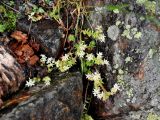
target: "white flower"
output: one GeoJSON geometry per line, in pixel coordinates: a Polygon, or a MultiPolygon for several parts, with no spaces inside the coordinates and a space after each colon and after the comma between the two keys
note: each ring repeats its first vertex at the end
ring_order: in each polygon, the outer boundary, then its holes
{"type": "Polygon", "coordinates": [[[83,43],[80,43],[78,47],[80,51],[81,50],[84,51],[87,47],[88,46],[83,43]]]}
{"type": "Polygon", "coordinates": [[[51,56],[50,58],[48,58],[46,63],[48,64],[53,63],[55,62],[55,58],[54,60],[51,56]]]}
{"type": "Polygon", "coordinates": [[[79,55],[80,59],[81,57],[82,59],[85,54],[85,52],[83,51],[78,51],[76,53],[78,57],[79,55]]]}
{"type": "Polygon", "coordinates": [[[105,42],[105,37],[107,37],[103,34],[100,34],[99,38],[98,38],[101,42],[105,42]]]}
{"type": "Polygon", "coordinates": [[[103,57],[101,52],[97,53],[97,57],[93,60],[95,60],[95,64],[102,65],[104,65],[104,62],[102,58],[103,57]]]}
{"type": "Polygon", "coordinates": [[[45,81],[45,85],[48,86],[50,85],[50,81],[45,81]]]}
{"type": "Polygon", "coordinates": [[[114,9],[113,11],[116,15],[117,13],[118,15],[119,11],[118,9],[114,9]]]}
{"type": "Polygon", "coordinates": [[[43,54],[39,55],[41,56],[40,62],[45,63],[47,61],[47,57],[43,54]]]}
{"type": "Polygon", "coordinates": [[[63,57],[62,55],[62,61],[67,61],[69,57],[68,53],[67,55],[66,53],[63,57]]]}
{"type": "Polygon", "coordinates": [[[102,99],[103,95],[104,97],[104,92],[102,91],[101,93],[97,95],[98,100],[99,99],[102,99]]]}
{"type": "Polygon", "coordinates": [[[111,88],[111,95],[114,95],[119,89],[120,91],[120,86],[119,88],[118,84],[116,84],[112,87],[114,88],[111,88]]]}
{"type": "Polygon", "coordinates": [[[101,80],[101,76],[99,72],[94,72],[93,76],[94,78],[94,80],[101,80]]]}
{"type": "Polygon", "coordinates": [[[103,56],[102,57],[102,52],[98,52],[100,53],[97,53],[97,58],[102,58],[103,56]]]}
{"type": "Polygon", "coordinates": [[[34,80],[29,78],[29,81],[26,81],[26,86],[29,87],[34,86],[35,85],[35,81],[34,80]]]}
{"type": "Polygon", "coordinates": [[[114,86],[114,88],[117,88],[115,89],[120,90],[120,86],[116,83],[114,86]]]}
{"type": "Polygon", "coordinates": [[[93,95],[96,96],[99,94],[100,94],[100,87],[96,87],[98,88],[94,88],[93,91],[93,95]]]}
{"type": "Polygon", "coordinates": [[[48,64],[47,63],[47,68],[51,68],[55,65],[52,63],[48,64]]]}
{"type": "Polygon", "coordinates": [[[42,80],[42,82],[43,80],[46,86],[50,85],[51,78],[49,76],[45,76],[42,80]]]}
{"type": "Polygon", "coordinates": [[[86,56],[88,61],[90,61],[94,59],[94,55],[91,53],[92,54],[87,54],[86,56]]]}
{"type": "Polygon", "coordinates": [[[90,80],[92,79],[92,74],[87,74],[86,77],[89,81],[90,80]]]}
{"type": "Polygon", "coordinates": [[[104,64],[108,66],[109,65],[109,61],[105,59],[104,60],[104,64]]]}
{"type": "Polygon", "coordinates": [[[87,74],[86,77],[87,79],[93,81],[101,80],[101,76],[99,72],[93,72],[95,73],[87,74]]]}

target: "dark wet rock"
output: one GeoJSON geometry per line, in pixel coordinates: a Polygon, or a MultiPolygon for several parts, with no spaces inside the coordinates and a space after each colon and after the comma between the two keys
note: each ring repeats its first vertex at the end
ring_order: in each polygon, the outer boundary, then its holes
{"type": "Polygon", "coordinates": [[[8,48],[0,43],[0,108],[2,104],[2,97],[5,97],[7,95],[17,91],[17,89],[18,91],[20,87],[25,81],[25,76],[24,71],[23,69],[14,57],[12,53],[9,49],[10,48],[8,48]]]}
{"type": "Polygon", "coordinates": [[[63,44],[62,41],[62,35],[63,33],[61,29],[57,27],[59,26],[58,25],[55,21],[49,20],[42,20],[35,23],[33,22],[32,24],[31,22],[26,19],[28,18],[24,18],[19,20],[18,19],[17,25],[17,29],[26,33],[29,33],[32,38],[33,39],[34,39],[38,42],[39,42],[42,48],[45,52],[45,53],[49,55],[49,56],[56,57],[58,56],[61,49],[61,45],[63,44]]]}
{"type": "Polygon", "coordinates": [[[63,73],[59,75],[55,75],[52,80],[55,82],[50,86],[46,87],[42,89],[36,93],[26,101],[21,103],[9,112],[3,114],[0,120],[49,120],[80,120],[81,115],[83,106],[82,101],[82,89],[83,91],[82,84],[82,78],[79,72],[74,72],[76,73],[63,73]]]}

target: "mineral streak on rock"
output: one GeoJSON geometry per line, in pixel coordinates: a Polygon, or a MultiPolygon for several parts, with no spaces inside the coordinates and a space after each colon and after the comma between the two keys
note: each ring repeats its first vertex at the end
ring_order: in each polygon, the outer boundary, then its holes
{"type": "Polygon", "coordinates": [[[2,101],[2,97],[5,96],[10,93],[16,92],[24,81],[25,80],[25,76],[23,70],[19,64],[16,60],[12,55],[10,50],[6,47],[2,45],[0,45],[0,106],[1,106],[3,102],[2,101]]]}

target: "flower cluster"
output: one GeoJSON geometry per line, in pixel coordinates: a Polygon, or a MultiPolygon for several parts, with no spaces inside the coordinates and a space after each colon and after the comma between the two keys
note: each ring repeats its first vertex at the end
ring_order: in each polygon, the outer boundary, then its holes
{"type": "Polygon", "coordinates": [[[51,72],[55,63],[55,59],[54,59],[51,57],[47,58],[44,54],[39,55],[41,56],[40,60],[41,64],[41,66],[47,66],[48,72],[51,72]]]}
{"type": "Polygon", "coordinates": [[[55,64],[58,69],[62,72],[64,72],[68,70],[70,68],[76,63],[76,60],[73,56],[72,58],[72,54],[68,53],[69,54],[64,54],[66,55],[62,56],[61,60],[56,61],[55,64]]]}
{"type": "Polygon", "coordinates": [[[109,98],[110,95],[112,95],[116,94],[119,89],[120,91],[120,88],[118,84],[115,84],[113,87],[113,89],[112,87],[110,92],[108,92],[106,91],[103,86],[103,83],[100,73],[96,71],[96,72],[88,74],[86,74],[86,78],[89,80],[93,81],[94,83],[93,95],[99,99],[105,100],[109,98]]]}
{"type": "Polygon", "coordinates": [[[95,39],[100,41],[101,42],[105,42],[105,37],[106,37],[103,32],[102,27],[103,26],[97,26],[95,29],[95,31],[88,29],[86,30],[82,30],[82,31],[84,35],[88,35],[89,37],[93,37],[95,39]]]}
{"type": "Polygon", "coordinates": [[[97,26],[96,31],[97,29],[98,35],[98,37],[97,37],[100,42],[105,42],[105,37],[106,37],[103,32],[102,27],[103,26],[97,26]]]}
{"type": "Polygon", "coordinates": [[[83,42],[78,43],[80,44],[76,44],[75,48],[76,46],[76,53],[75,53],[79,58],[83,58],[85,54],[85,50],[87,47],[87,45],[83,42]]]}
{"type": "Polygon", "coordinates": [[[51,79],[49,76],[45,76],[42,80],[42,82],[43,80],[46,86],[50,85],[51,79]]]}
{"type": "Polygon", "coordinates": [[[26,81],[26,85],[27,87],[31,87],[35,85],[37,83],[41,81],[43,81],[44,82],[46,86],[50,85],[51,79],[49,76],[45,76],[45,77],[41,79],[42,78],[37,77],[33,77],[32,80],[30,77],[28,81],[26,81]]]}
{"type": "Polygon", "coordinates": [[[99,54],[98,52],[96,56],[92,55],[94,54],[92,53],[86,55],[86,60],[89,62],[93,62],[94,64],[101,65],[107,65],[108,66],[109,65],[109,61],[105,59],[103,59],[103,56],[101,52],[99,52],[99,54]]]}

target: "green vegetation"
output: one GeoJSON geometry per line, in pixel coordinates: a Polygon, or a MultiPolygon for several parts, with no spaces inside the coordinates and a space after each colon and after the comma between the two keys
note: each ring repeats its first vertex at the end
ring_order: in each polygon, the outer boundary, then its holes
{"type": "Polygon", "coordinates": [[[7,10],[4,6],[0,5],[0,16],[1,14],[0,23],[0,32],[9,31],[15,29],[16,25],[16,21],[17,17],[16,13],[15,13],[11,10],[7,10]]]}
{"type": "MultiPolygon", "coordinates": [[[[107,35],[106,37],[105,34],[108,31],[104,31],[103,27],[98,25],[93,29],[93,27],[85,28],[84,25],[84,18],[87,18],[87,11],[86,7],[83,2],[83,0],[57,0],[57,2],[52,8],[47,11],[42,8],[35,5],[27,12],[28,17],[31,21],[36,22],[46,17],[48,17],[55,20],[65,32],[65,43],[68,42],[71,48],[65,53],[57,60],[56,60],[51,57],[49,59],[46,55],[41,55],[40,63],[42,67],[46,67],[48,71],[48,74],[52,72],[54,67],[61,72],[66,72],[72,67],[77,65],[84,76],[84,79],[89,81],[89,84],[93,85],[92,93],[94,97],[98,98],[100,100],[106,101],[109,97],[114,95],[121,89],[119,88],[124,88],[129,98],[133,96],[133,92],[127,83],[125,83],[123,79],[125,70],[124,72],[117,63],[114,67],[114,71],[117,71],[117,81],[110,90],[106,90],[106,88],[104,85],[104,81],[99,68],[106,67],[110,66],[110,61],[105,58],[104,57],[103,53],[96,48],[97,44],[106,42],[107,35]],[[66,18],[66,24],[62,19],[62,14],[65,10],[67,11],[66,18]],[[73,26],[69,26],[68,19],[70,16],[74,22],[73,26]]],[[[12,30],[15,28],[17,16],[13,11],[7,9],[1,5],[0,8],[0,13],[2,16],[0,23],[0,32],[12,30]]],[[[118,29],[122,29],[121,36],[127,38],[125,39],[131,40],[134,38],[138,40],[141,38],[142,34],[136,27],[129,25],[124,25],[124,22],[117,20],[115,24],[118,28],[118,29]]],[[[154,17],[149,17],[150,13],[151,15],[155,14],[155,7],[156,5],[154,1],[144,0],[137,0],[136,3],[141,6],[145,6],[145,7],[148,12],[148,16],[144,16],[144,18],[154,20],[158,23],[155,19],[150,19],[154,17]]],[[[108,5],[104,7],[108,10],[114,13],[112,14],[117,14],[125,12],[130,12],[125,8],[129,8],[129,4],[119,4],[115,5],[108,5]]],[[[35,78],[29,79],[26,83],[26,87],[30,87],[40,82],[44,82],[46,85],[50,85],[51,79],[48,75],[40,79],[39,75],[34,77],[35,78]]],[[[81,120],[93,120],[93,118],[87,114],[89,108],[84,109],[84,113],[81,120]]],[[[160,120],[160,117],[154,114],[150,113],[148,116],[147,120],[160,120]]],[[[132,58],[126,56],[125,63],[132,62],[132,58]]],[[[87,100],[87,94],[84,99],[84,104],[86,105],[90,103],[87,100]]],[[[152,56],[154,51],[151,50],[149,54],[152,56]]],[[[49,4],[51,0],[45,0],[46,3],[49,4]]],[[[91,100],[91,96],[90,97],[91,100]]]]}
{"type": "Polygon", "coordinates": [[[149,113],[147,119],[148,120],[160,120],[160,116],[156,115],[158,114],[153,113],[149,113]]]}

